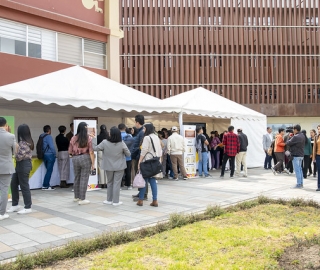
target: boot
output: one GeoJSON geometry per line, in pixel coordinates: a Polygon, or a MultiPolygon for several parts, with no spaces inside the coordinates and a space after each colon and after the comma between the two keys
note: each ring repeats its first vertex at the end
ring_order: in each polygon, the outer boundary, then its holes
{"type": "Polygon", "coordinates": [[[138,200],[137,205],[139,206],[143,206],[143,200],[138,200]]]}
{"type": "Polygon", "coordinates": [[[67,181],[61,181],[60,186],[60,188],[68,188],[69,187],[66,182],[67,181]]]}
{"type": "Polygon", "coordinates": [[[150,205],[150,206],[157,207],[158,207],[158,201],[157,200],[153,200],[153,201],[150,205]]]}

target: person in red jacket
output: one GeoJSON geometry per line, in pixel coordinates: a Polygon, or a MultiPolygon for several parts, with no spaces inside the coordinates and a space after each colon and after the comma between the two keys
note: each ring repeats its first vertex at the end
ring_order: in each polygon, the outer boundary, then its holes
{"type": "Polygon", "coordinates": [[[283,164],[285,156],[284,157],[285,147],[285,143],[283,137],[285,133],[285,129],[279,127],[278,134],[275,139],[274,153],[276,157],[277,163],[275,166],[271,168],[271,169],[275,176],[277,172],[280,173],[283,171],[283,164]]]}

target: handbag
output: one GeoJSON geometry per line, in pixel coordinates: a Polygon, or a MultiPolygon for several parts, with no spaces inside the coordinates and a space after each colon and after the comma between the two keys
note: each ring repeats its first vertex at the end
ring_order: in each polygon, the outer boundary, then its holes
{"type": "MultiPolygon", "coordinates": [[[[160,157],[155,156],[151,153],[149,152],[148,151],[144,157],[144,161],[140,163],[140,171],[144,179],[145,178],[149,178],[154,176],[162,172],[162,165],[160,162],[160,157]],[[145,159],[147,155],[148,154],[152,155],[152,158],[147,160],[145,160],[145,159]]],[[[152,144],[153,150],[156,154],[156,152],[152,138],[149,135],[152,144]]]]}
{"type": "Polygon", "coordinates": [[[133,187],[136,188],[144,188],[146,183],[142,175],[138,170],[137,173],[135,177],[134,176],[133,187]]]}
{"type": "Polygon", "coordinates": [[[291,156],[291,152],[288,150],[285,151],[285,156],[290,157],[291,156]]]}

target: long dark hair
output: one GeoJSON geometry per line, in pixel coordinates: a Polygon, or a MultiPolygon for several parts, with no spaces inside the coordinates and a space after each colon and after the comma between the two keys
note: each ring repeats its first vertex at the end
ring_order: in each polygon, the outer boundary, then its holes
{"type": "Polygon", "coordinates": [[[20,125],[19,125],[17,133],[18,135],[18,142],[23,141],[27,142],[30,146],[30,149],[33,150],[34,150],[34,143],[32,138],[31,135],[30,129],[28,125],[24,124],[20,125]]]}
{"type": "Polygon", "coordinates": [[[113,126],[110,130],[110,138],[109,136],[108,141],[113,143],[117,143],[122,141],[121,133],[119,129],[115,126],[113,126]]]}
{"type": "Polygon", "coordinates": [[[79,148],[84,148],[88,146],[88,138],[87,123],[83,122],[80,122],[77,128],[77,132],[76,136],[78,137],[77,140],[77,141],[79,148]]]}
{"type": "Polygon", "coordinates": [[[145,129],[144,136],[147,136],[151,134],[154,134],[155,129],[152,123],[148,123],[144,125],[145,129]]]}
{"type": "Polygon", "coordinates": [[[109,133],[108,135],[106,124],[105,126],[104,124],[100,126],[100,134],[99,134],[101,138],[101,140],[108,139],[109,137],[109,133]]]}
{"type": "Polygon", "coordinates": [[[308,143],[308,139],[306,134],[306,130],[302,130],[301,133],[303,133],[305,138],[305,145],[309,144],[308,143]]]}

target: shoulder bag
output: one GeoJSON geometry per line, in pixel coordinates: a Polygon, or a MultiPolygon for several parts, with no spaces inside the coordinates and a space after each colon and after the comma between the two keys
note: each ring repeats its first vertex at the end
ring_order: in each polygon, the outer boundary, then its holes
{"type": "MultiPolygon", "coordinates": [[[[148,151],[144,157],[144,161],[140,163],[140,170],[142,175],[144,179],[152,177],[162,172],[162,165],[160,162],[160,157],[155,156],[151,153],[149,152],[148,151]],[[152,155],[152,158],[147,160],[145,160],[145,159],[148,154],[152,155]]],[[[151,141],[154,153],[156,153],[156,152],[152,138],[149,135],[149,137],[151,141]]]]}

